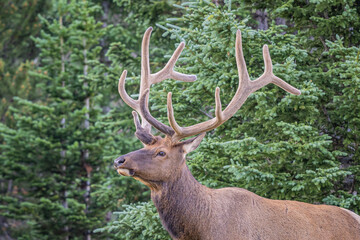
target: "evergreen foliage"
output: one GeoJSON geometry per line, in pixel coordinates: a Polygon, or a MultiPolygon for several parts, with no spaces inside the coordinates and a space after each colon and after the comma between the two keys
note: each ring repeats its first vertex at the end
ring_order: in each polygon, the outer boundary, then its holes
{"type": "Polygon", "coordinates": [[[95,230],[95,232],[107,232],[111,233],[111,239],[125,239],[123,240],[140,239],[144,240],[151,239],[161,240],[166,239],[170,239],[167,233],[160,223],[160,219],[155,207],[152,202],[140,202],[136,204],[123,205],[124,211],[120,212],[116,212],[112,213],[117,217],[118,220],[112,222],[112,225],[99,229],[95,230]]]}
{"type": "Polygon", "coordinates": [[[360,28],[359,22],[360,14],[359,1],[312,1],[308,2],[292,1],[285,4],[280,1],[270,2],[248,1],[250,9],[267,9],[270,20],[274,20],[278,17],[283,17],[290,24],[289,32],[295,31],[300,45],[308,51],[307,64],[299,67],[309,74],[309,78],[313,81],[323,94],[315,104],[319,114],[315,123],[321,134],[326,134],[331,136],[331,149],[345,153],[338,157],[342,168],[352,172],[344,181],[342,187],[336,188],[335,192],[325,199],[326,203],[342,206],[353,206],[353,210],[359,213],[360,202],[357,194],[359,190],[359,157],[358,153],[359,139],[355,137],[358,127],[357,103],[359,94],[358,80],[359,62],[359,48],[360,40],[359,36],[360,28]]]}
{"type": "Polygon", "coordinates": [[[41,61],[38,71],[31,72],[31,76],[39,81],[37,88],[42,92],[42,98],[33,102],[19,98],[13,98],[22,109],[10,108],[16,124],[12,129],[1,124],[2,136],[3,140],[6,144],[1,145],[3,167],[1,174],[3,179],[13,179],[13,191],[1,199],[2,215],[6,216],[10,224],[17,226],[11,229],[11,235],[20,239],[59,239],[78,238],[83,235],[89,235],[92,230],[101,223],[106,213],[105,209],[98,206],[91,200],[91,184],[99,182],[104,170],[103,147],[107,142],[108,136],[97,123],[100,119],[100,112],[96,100],[102,96],[96,92],[97,74],[89,71],[92,65],[97,65],[99,53],[101,49],[98,44],[105,31],[102,27],[102,23],[97,21],[92,15],[100,10],[97,6],[84,1],[57,1],[54,6],[57,16],[51,19],[40,18],[45,26],[39,38],[34,39],[38,47],[41,51],[39,56],[41,61]],[[90,104],[86,105],[88,99],[90,104]]]}
{"type": "Polygon", "coordinates": [[[39,31],[42,27],[38,14],[44,14],[49,10],[50,6],[49,1],[43,0],[19,0],[15,1],[7,0],[3,0],[0,4],[0,59],[6,59],[5,64],[9,67],[20,65],[23,61],[36,57],[37,53],[36,48],[34,48],[34,42],[30,40],[32,36],[36,36],[39,31]]]}
{"type": "Polygon", "coordinates": [[[35,48],[35,43],[30,39],[38,34],[42,26],[38,14],[44,14],[49,10],[50,6],[49,1],[43,0],[21,0],[15,1],[5,0],[0,2],[0,81],[2,86],[0,89],[0,97],[1,101],[0,110],[0,121],[11,125],[13,121],[8,111],[9,107],[15,104],[12,97],[17,96],[28,99],[36,99],[35,81],[28,76],[28,71],[34,69],[36,59],[34,59],[38,54],[37,48],[35,48]]]}

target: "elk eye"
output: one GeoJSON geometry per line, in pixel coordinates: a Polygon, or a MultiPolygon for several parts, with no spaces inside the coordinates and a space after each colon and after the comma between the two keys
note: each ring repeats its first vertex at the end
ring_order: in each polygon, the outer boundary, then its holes
{"type": "Polygon", "coordinates": [[[162,151],[161,151],[157,153],[157,156],[161,156],[162,157],[166,155],[166,153],[162,151]]]}

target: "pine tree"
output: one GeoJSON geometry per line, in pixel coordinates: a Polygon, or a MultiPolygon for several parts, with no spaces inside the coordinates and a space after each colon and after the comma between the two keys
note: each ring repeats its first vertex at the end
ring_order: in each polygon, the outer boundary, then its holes
{"type": "Polygon", "coordinates": [[[34,42],[30,40],[32,36],[36,36],[39,32],[42,26],[39,19],[38,14],[45,14],[51,6],[50,1],[42,0],[19,0],[15,1],[7,0],[3,0],[0,4],[0,59],[5,59],[7,67],[18,66],[27,60],[34,58],[37,54],[37,50],[34,45],[34,42]]]}
{"type": "Polygon", "coordinates": [[[39,19],[38,14],[45,14],[49,9],[49,1],[41,0],[23,0],[15,1],[5,0],[0,2],[0,83],[1,81],[0,96],[1,101],[0,108],[0,120],[2,123],[11,124],[12,120],[7,118],[10,117],[8,110],[14,103],[11,97],[18,96],[24,98],[33,99],[37,97],[36,91],[34,87],[36,82],[28,76],[28,71],[34,68],[34,59],[38,53],[37,49],[31,37],[37,36],[42,26],[39,19]]]}
{"type": "Polygon", "coordinates": [[[289,26],[288,32],[296,32],[296,37],[300,47],[308,51],[307,63],[298,66],[308,73],[308,77],[322,93],[315,106],[319,114],[316,121],[312,125],[317,128],[321,134],[326,134],[330,136],[332,150],[344,152],[336,158],[341,162],[341,167],[352,173],[334,188],[334,193],[325,199],[325,202],[352,209],[359,213],[360,197],[356,194],[360,193],[359,174],[359,140],[357,136],[359,125],[357,113],[358,88],[358,76],[360,32],[360,14],[359,1],[312,1],[308,2],[294,1],[285,3],[281,1],[248,1],[250,9],[266,9],[270,20],[274,20],[279,17],[283,18],[287,21],[289,26]]]}
{"type": "Polygon", "coordinates": [[[32,77],[40,80],[38,87],[46,97],[42,100],[33,102],[15,97],[22,110],[11,108],[16,124],[12,129],[2,125],[1,129],[4,133],[2,140],[7,144],[2,146],[1,157],[4,162],[4,169],[1,173],[3,179],[13,179],[13,191],[1,199],[2,215],[16,224],[9,231],[12,237],[31,239],[56,239],[83,238],[90,239],[92,230],[104,221],[106,212],[91,199],[92,185],[98,183],[104,173],[106,164],[103,160],[103,147],[108,140],[108,136],[98,123],[101,111],[98,104],[98,99],[102,97],[97,93],[98,78],[97,73],[92,72],[91,68],[98,64],[101,49],[98,45],[105,32],[101,22],[96,21],[94,17],[100,9],[96,6],[86,1],[69,1],[57,1],[54,7],[58,17],[48,20],[42,17],[42,22],[46,27],[41,33],[41,37],[35,39],[37,47],[41,50],[39,72],[32,72],[32,77]]]}

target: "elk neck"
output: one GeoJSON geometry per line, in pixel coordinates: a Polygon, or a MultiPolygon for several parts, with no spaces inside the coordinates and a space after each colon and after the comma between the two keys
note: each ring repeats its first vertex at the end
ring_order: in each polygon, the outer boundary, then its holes
{"type": "Polygon", "coordinates": [[[186,236],[191,236],[191,239],[196,239],[200,238],[200,228],[199,223],[204,222],[204,219],[210,219],[211,213],[211,189],[208,188],[200,184],[192,175],[187,165],[184,164],[179,174],[170,181],[163,183],[155,189],[151,189],[151,197],[156,207],[164,226],[173,238],[178,239],[178,238],[187,239],[186,236]]]}

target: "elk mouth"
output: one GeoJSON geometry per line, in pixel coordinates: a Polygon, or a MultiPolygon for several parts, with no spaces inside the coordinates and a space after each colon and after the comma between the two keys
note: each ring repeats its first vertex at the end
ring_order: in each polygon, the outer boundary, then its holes
{"type": "Polygon", "coordinates": [[[123,176],[127,176],[131,177],[134,176],[135,172],[136,171],[132,169],[128,169],[119,167],[115,167],[118,173],[123,176]]]}

